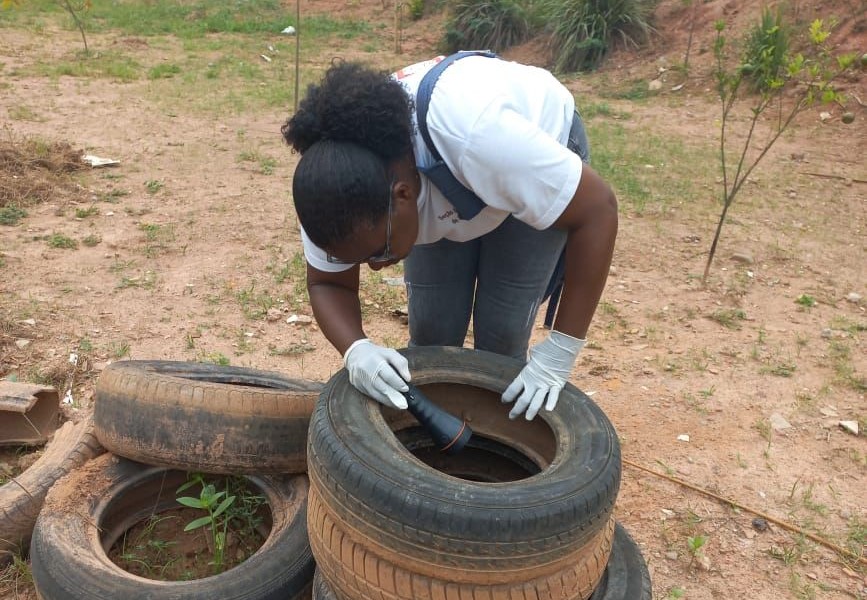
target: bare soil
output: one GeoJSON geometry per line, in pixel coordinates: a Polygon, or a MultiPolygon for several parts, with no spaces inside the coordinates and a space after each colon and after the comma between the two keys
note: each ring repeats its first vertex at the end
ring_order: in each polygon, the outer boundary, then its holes
{"type": "Polygon", "coordinates": [[[258,530],[244,528],[240,522],[230,522],[226,535],[222,561],[216,559],[214,542],[209,525],[185,532],[186,525],[203,516],[202,510],[191,508],[179,508],[164,511],[131,527],[126,533],[108,552],[109,559],[126,571],[145,578],[166,581],[184,581],[204,578],[231,569],[245,561],[263,545],[264,538],[258,530]]]}
{"type": "MultiPolygon", "coordinates": [[[[660,175],[647,208],[637,211],[621,189],[621,227],[608,286],[571,381],[603,407],[621,436],[625,470],[616,515],[640,544],[653,576],[654,598],[867,599],[867,457],[865,381],[867,374],[867,202],[865,79],[863,71],[844,82],[847,105],[810,108],[775,146],[744,188],[726,224],[707,286],[699,282],[720,209],[718,168],[696,164],[702,194],[683,198],[665,184],[665,163],[625,164],[622,169],[660,175]],[[849,127],[839,120],[844,109],[856,113],[849,127]],[[839,425],[842,420],[859,424],[858,436],[839,425]]],[[[279,129],[292,107],[210,116],[178,104],[169,109],[148,93],[149,82],[8,75],[13,69],[65,54],[80,42],[75,32],[53,28],[39,33],[5,28],[0,37],[0,116],[11,135],[62,141],[122,164],[80,175],[80,189],[65,190],[34,206],[17,226],[0,226],[0,375],[34,380],[52,375],[73,393],[73,410],[88,411],[94,382],[103,366],[119,358],[223,361],[323,381],[342,368],[341,359],[307,317],[298,229],[289,198],[295,157],[282,143],[279,129]],[[277,162],[271,173],[238,156],[252,148],[277,162]],[[54,234],[98,241],[71,249],[48,246],[54,234]]],[[[756,2],[711,0],[697,4],[688,78],[674,68],[684,57],[692,15],[682,0],[663,0],[657,10],[657,37],[648,49],[615,51],[598,74],[565,78],[581,104],[606,103],[609,118],[635,134],[683,140],[686,147],[713,147],[720,118],[710,70],[714,20],[724,18],[741,26],[758,18],[756,2]],[[631,82],[662,81],[661,91],[636,103],[606,94],[631,82]]],[[[382,278],[370,276],[362,290],[367,334],[376,341],[401,348],[409,338],[400,314],[406,295],[387,280],[402,273],[394,266],[382,278]]],[[[813,16],[837,16],[840,26],[832,40],[840,49],[867,52],[867,19],[863,0],[802,0],[793,4],[807,23],[813,16]]],[[[399,57],[390,51],[362,55],[391,69],[436,54],[441,15],[406,25],[399,57]]],[[[303,14],[322,12],[384,24],[371,35],[390,37],[393,14],[378,1],[341,2],[302,1],[303,14]]],[[[91,36],[93,46],[134,45],[140,62],[157,63],[183,51],[181,44],[152,47],[145,41],[104,34],[91,36]]],[[[302,59],[307,72],[319,72],[333,55],[363,54],[337,38],[334,46],[302,59]]],[[[544,65],[546,46],[539,39],[505,55],[544,65]]],[[[18,584],[0,588],[0,598],[34,598],[32,586],[18,584]]]]}

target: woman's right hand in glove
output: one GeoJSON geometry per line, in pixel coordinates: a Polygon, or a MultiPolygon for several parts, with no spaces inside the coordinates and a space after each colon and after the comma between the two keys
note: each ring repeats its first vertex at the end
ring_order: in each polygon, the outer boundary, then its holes
{"type": "Polygon", "coordinates": [[[406,382],[411,379],[407,359],[395,350],[376,345],[367,338],[362,338],[352,343],[344,354],[344,364],[349,373],[350,383],[360,391],[386,406],[401,409],[407,409],[407,402],[401,392],[408,392],[409,388],[406,382]]]}

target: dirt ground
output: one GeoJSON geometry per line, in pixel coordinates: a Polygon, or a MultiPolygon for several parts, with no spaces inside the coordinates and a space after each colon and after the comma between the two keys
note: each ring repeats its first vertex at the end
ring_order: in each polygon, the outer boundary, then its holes
{"type": "MultiPolygon", "coordinates": [[[[659,187],[644,210],[636,210],[621,189],[621,226],[609,282],[572,380],[605,410],[621,437],[625,467],[616,515],[639,543],[650,568],[655,598],[867,599],[867,400],[867,313],[867,112],[865,72],[844,82],[855,123],[843,125],[840,106],[810,108],[772,150],[747,183],[727,222],[707,287],[699,281],[719,213],[717,172],[707,166],[700,197],[679,197],[659,187]],[[861,433],[848,432],[839,422],[856,422],[861,433]],[[833,546],[861,555],[861,562],[833,546]]],[[[54,29],[35,32],[6,28],[0,30],[0,119],[6,140],[30,136],[65,141],[86,152],[121,162],[78,177],[79,187],[33,207],[16,226],[0,226],[0,376],[50,380],[71,391],[74,410],[89,410],[94,382],[107,363],[124,358],[221,361],[323,381],[342,367],[341,359],[307,317],[298,229],[289,197],[295,157],[282,143],[279,130],[291,107],[212,116],[149,94],[152,82],[13,74],[18,69],[65,54],[80,41],[73,31],[54,29]],[[81,242],[73,249],[49,247],[57,233],[81,242]]],[[[718,18],[754,19],[760,9],[752,2],[711,0],[699,4],[690,75],[681,89],[673,66],[684,54],[690,17],[686,2],[669,0],[657,8],[658,36],[647,50],[614,53],[599,74],[564,79],[582,103],[605,102],[612,114],[629,113],[623,128],[712,148],[720,122],[710,74],[711,23],[718,18]],[[641,103],[602,95],[605,88],[635,80],[662,80],[662,92],[641,103]]],[[[399,312],[405,302],[398,265],[363,284],[366,332],[375,341],[401,348],[409,337],[399,312]]],[[[795,2],[802,15],[838,15],[842,23],[834,42],[842,49],[867,52],[867,5],[861,0],[795,2]]],[[[437,54],[437,16],[407,25],[400,57],[385,51],[376,58],[392,68],[437,54]]],[[[302,9],[365,18],[386,24],[373,35],[390,36],[391,11],[370,0],[342,4],[309,0],[302,9]]],[[[111,34],[92,35],[94,47],[134,46],[141,63],[164,61],[184,49],[111,34]]],[[[509,57],[541,62],[542,46],[537,42],[506,53],[509,57]]],[[[302,59],[310,70],[320,70],[330,57],[325,52],[302,59]]],[[[623,168],[663,174],[667,165],[649,162],[623,168]]],[[[27,585],[0,597],[34,598],[27,585]]]]}

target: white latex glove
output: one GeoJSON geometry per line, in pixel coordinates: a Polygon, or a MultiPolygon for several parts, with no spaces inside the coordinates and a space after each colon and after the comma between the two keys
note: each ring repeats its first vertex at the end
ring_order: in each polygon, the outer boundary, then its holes
{"type": "Polygon", "coordinates": [[[502,395],[502,403],[517,401],[508,415],[510,419],[514,419],[524,412],[526,420],[532,420],[544,404],[547,411],[553,410],[557,403],[560,392],[568,380],[574,363],[586,340],[575,338],[557,331],[552,330],[547,339],[529,349],[529,361],[502,395]]]}
{"type": "Polygon", "coordinates": [[[410,391],[406,381],[411,380],[407,359],[395,350],[376,345],[367,338],[362,338],[352,343],[344,355],[344,364],[349,373],[349,378],[352,385],[365,394],[387,406],[400,409],[407,409],[407,402],[400,392],[410,391]]]}

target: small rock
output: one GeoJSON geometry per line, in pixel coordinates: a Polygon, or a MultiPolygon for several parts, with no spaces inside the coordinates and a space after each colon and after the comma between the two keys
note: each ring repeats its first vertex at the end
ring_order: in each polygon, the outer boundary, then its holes
{"type": "Polygon", "coordinates": [[[838,415],[837,410],[833,407],[821,407],[820,412],[823,416],[830,417],[837,417],[838,415]]]}
{"type": "Polygon", "coordinates": [[[848,294],[847,293],[846,300],[852,303],[856,303],[856,304],[860,302],[862,298],[862,296],[856,293],[853,292],[848,294]]]}
{"type": "Polygon", "coordinates": [[[852,516],[852,512],[847,509],[840,509],[839,514],[840,518],[848,521],[852,516]]]}
{"type": "Polygon", "coordinates": [[[751,530],[746,530],[744,534],[747,539],[752,539],[755,537],[756,533],[755,531],[751,530]]]}
{"type": "Polygon", "coordinates": [[[662,81],[658,79],[653,79],[655,80],[652,80],[648,83],[648,87],[649,91],[656,91],[660,90],[663,86],[663,85],[662,81]]]}
{"type": "Polygon", "coordinates": [[[812,572],[809,572],[805,574],[809,579],[814,580],[818,580],[818,575],[812,572]]]}
{"type": "Polygon", "coordinates": [[[858,437],[859,433],[859,425],[857,421],[851,420],[845,420],[839,422],[840,427],[852,434],[858,437]]]}
{"type": "Polygon", "coordinates": [[[765,531],[770,527],[766,519],[759,517],[757,517],[752,520],[751,524],[754,529],[761,532],[765,531]]]}
{"type": "Polygon", "coordinates": [[[754,258],[750,254],[744,253],[735,253],[731,255],[731,260],[744,264],[754,264],[754,258]]]}
{"type": "Polygon", "coordinates": [[[272,307],[267,310],[265,316],[266,320],[272,322],[280,320],[282,317],[282,312],[280,309],[272,307]]]}
{"type": "Polygon", "coordinates": [[[679,441],[688,442],[690,441],[690,436],[687,434],[681,434],[677,436],[677,440],[679,441]]]}
{"type": "Polygon", "coordinates": [[[832,329],[828,328],[823,328],[821,332],[821,337],[824,339],[829,339],[833,337],[833,333],[832,329]]]}
{"type": "Polygon", "coordinates": [[[708,571],[711,569],[711,563],[709,557],[703,554],[699,554],[696,558],[696,561],[703,570],[708,571]]]}
{"type": "Polygon", "coordinates": [[[678,553],[675,551],[668,551],[670,552],[666,552],[665,556],[667,560],[676,561],[678,558],[678,553]]]}
{"type": "Polygon", "coordinates": [[[288,317],[286,321],[289,325],[290,324],[296,323],[300,325],[305,325],[313,323],[313,318],[309,316],[305,315],[297,315],[293,314],[288,317]]]}
{"type": "Polygon", "coordinates": [[[382,279],[387,285],[392,286],[403,286],[405,283],[404,279],[401,275],[401,277],[386,277],[382,279]]]}
{"type": "Polygon", "coordinates": [[[792,426],[783,416],[778,413],[773,413],[769,418],[771,426],[774,431],[783,431],[791,428],[792,426]]]}
{"type": "Polygon", "coordinates": [[[31,340],[21,338],[23,339],[18,339],[15,341],[15,345],[20,349],[26,348],[31,342],[31,340]]]}
{"type": "Polygon", "coordinates": [[[21,321],[21,323],[27,325],[31,326],[35,326],[37,324],[36,323],[35,319],[29,318],[31,319],[26,319],[21,321]]]}

